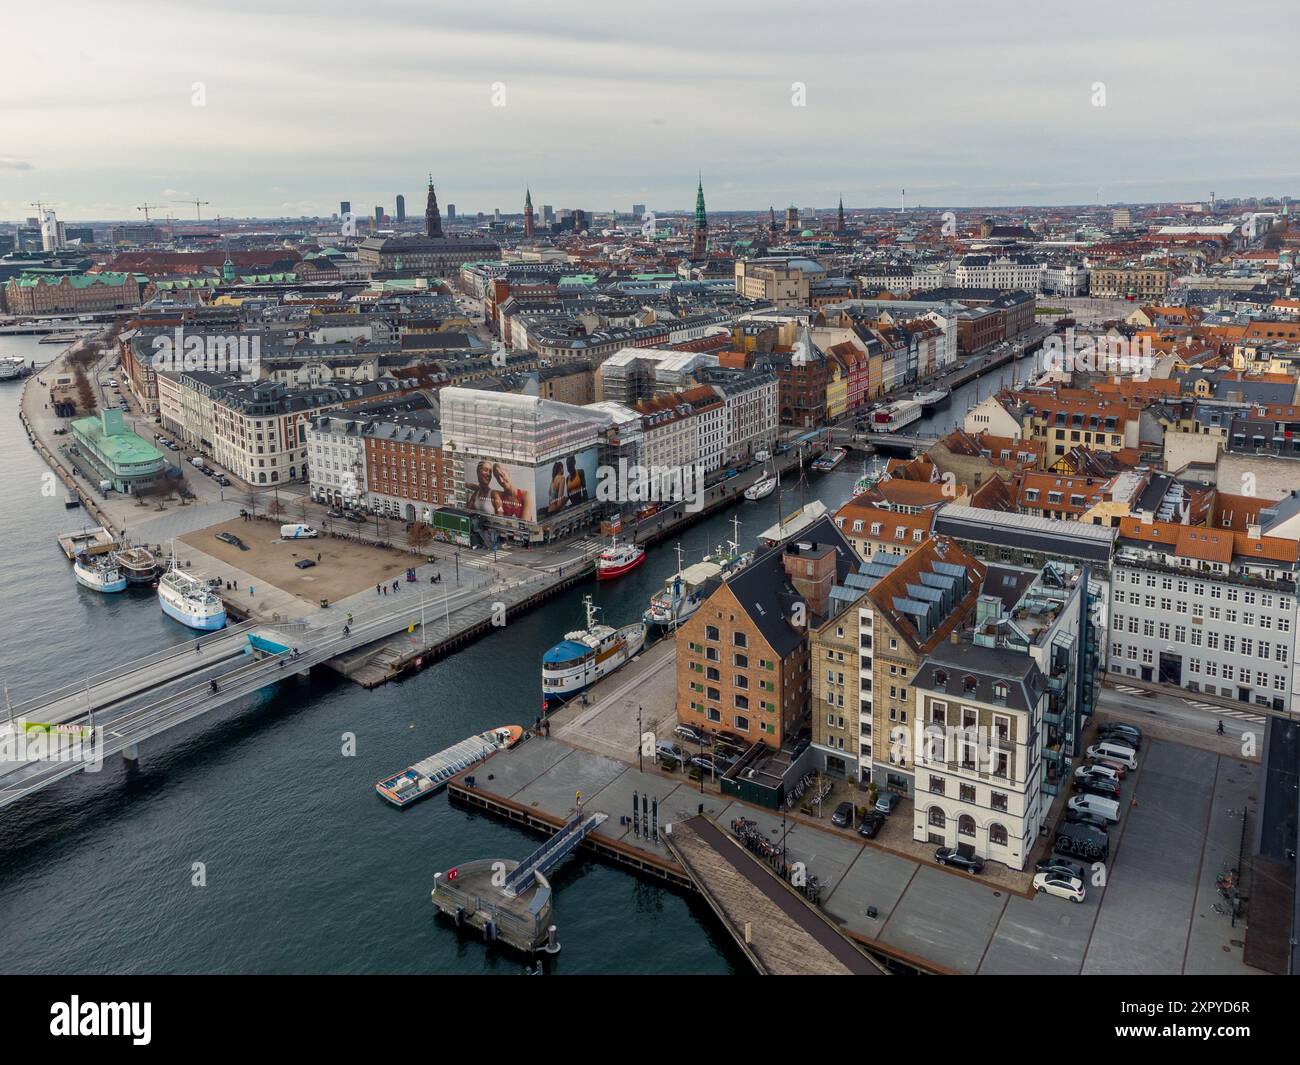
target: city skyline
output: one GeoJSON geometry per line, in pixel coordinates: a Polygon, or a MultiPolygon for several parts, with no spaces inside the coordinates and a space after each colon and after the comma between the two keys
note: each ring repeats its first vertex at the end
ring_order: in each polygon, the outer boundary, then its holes
{"type": "MultiPolygon", "coordinates": [[[[1183,5],[1177,24],[1157,12],[1100,3],[1085,22],[1068,13],[1023,10],[1001,0],[978,13],[937,13],[932,4],[898,9],[833,2],[793,18],[763,5],[662,6],[650,25],[599,22],[572,3],[538,12],[512,3],[493,9],[494,22],[467,11],[441,11],[429,26],[418,3],[380,0],[359,20],[334,0],[313,6],[310,21],[285,4],[236,1],[217,11],[194,11],[155,48],[148,27],[170,28],[174,10],[154,0],[137,0],[108,12],[81,0],[69,0],[55,46],[44,32],[50,10],[7,13],[15,38],[31,41],[0,73],[7,103],[0,115],[0,219],[21,220],[44,200],[66,220],[138,218],[137,204],[161,202],[179,222],[194,220],[185,200],[206,199],[205,217],[328,217],[345,198],[362,212],[418,193],[420,177],[432,166],[441,197],[463,213],[520,212],[526,186],[540,205],[689,211],[697,172],[702,169],[711,212],[760,211],[771,205],[835,204],[842,193],[848,210],[895,206],[904,187],[908,202],[956,208],[1055,206],[1282,196],[1300,179],[1288,150],[1298,124],[1271,72],[1286,67],[1283,35],[1257,35],[1251,63],[1236,66],[1231,79],[1186,77],[1212,54],[1203,26],[1209,4],[1183,5]],[[239,12],[258,13],[263,33],[249,34],[239,12]],[[1250,157],[1250,173],[1231,172],[1229,159],[1250,157]]],[[[1265,4],[1261,17],[1285,16],[1282,4],[1265,4]]]]}

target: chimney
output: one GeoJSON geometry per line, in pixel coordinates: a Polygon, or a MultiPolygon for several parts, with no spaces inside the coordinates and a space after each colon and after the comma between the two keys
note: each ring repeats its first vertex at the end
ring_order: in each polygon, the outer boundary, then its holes
{"type": "Polygon", "coordinates": [[[1262,532],[1261,526],[1257,523],[1247,524],[1246,532],[1249,539],[1260,539],[1262,532]]]}

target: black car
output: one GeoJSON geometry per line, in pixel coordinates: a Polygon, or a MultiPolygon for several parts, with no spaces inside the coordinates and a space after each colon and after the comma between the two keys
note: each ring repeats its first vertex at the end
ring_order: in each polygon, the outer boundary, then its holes
{"type": "Polygon", "coordinates": [[[853,803],[845,801],[838,804],[831,817],[831,823],[838,827],[846,827],[850,824],[853,814],[853,803]]]}
{"type": "Polygon", "coordinates": [[[858,834],[868,839],[874,838],[887,819],[882,815],[873,811],[867,814],[863,819],[857,830],[858,834]]]}
{"type": "Polygon", "coordinates": [[[725,743],[733,747],[742,752],[753,743],[736,734],[728,731],[721,731],[715,734],[715,738],[719,742],[725,743]]]}
{"type": "Polygon", "coordinates": [[[1102,818],[1096,815],[1067,808],[1065,816],[1065,823],[1085,825],[1095,828],[1105,833],[1108,828],[1108,823],[1102,818]]]}
{"type": "Polygon", "coordinates": [[[955,849],[946,847],[939,847],[935,854],[935,859],[940,865],[957,867],[975,874],[981,873],[985,865],[984,860],[976,856],[964,854],[955,849]]]}
{"type": "Polygon", "coordinates": [[[311,568],[316,566],[315,560],[303,558],[294,563],[295,568],[304,569],[311,568]]]}
{"type": "Polygon", "coordinates": [[[1037,862],[1035,868],[1036,873],[1046,873],[1076,878],[1083,881],[1085,877],[1085,871],[1082,865],[1058,856],[1049,856],[1037,862]]]}
{"type": "Polygon", "coordinates": [[[247,546],[237,535],[224,531],[216,534],[216,538],[220,541],[237,547],[242,550],[248,550],[247,546]]]}
{"type": "Polygon", "coordinates": [[[1140,749],[1142,740],[1142,732],[1134,726],[1118,723],[1106,723],[1099,727],[1098,734],[1102,741],[1112,740],[1126,744],[1132,747],[1136,750],[1140,749]]]}
{"type": "Polygon", "coordinates": [[[1077,791],[1086,794],[1090,794],[1105,798],[1118,800],[1121,796],[1120,785],[1114,781],[1104,777],[1085,774],[1074,779],[1074,785],[1077,791]]]}

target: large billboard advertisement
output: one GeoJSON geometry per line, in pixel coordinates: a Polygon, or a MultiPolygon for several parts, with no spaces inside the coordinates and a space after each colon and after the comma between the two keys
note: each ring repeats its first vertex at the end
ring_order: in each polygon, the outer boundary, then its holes
{"type": "Polygon", "coordinates": [[[466,507],[475,513],[536,523],[567,509],[595,498],[598,448],[592,447],[534,468],[482,457],[466,464],[466,507]]]}

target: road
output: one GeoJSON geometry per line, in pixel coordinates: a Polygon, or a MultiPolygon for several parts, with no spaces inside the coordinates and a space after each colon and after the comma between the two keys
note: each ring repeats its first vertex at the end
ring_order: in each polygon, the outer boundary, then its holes
{"type": "Polygon", "coordinates": [[[1265,716],[1244,708],[1239,711],[1195,699],[1162,692],[1150,693],[1121,684],[1116,686],[1100,685],[1097,710],[1105,718],[1129,722],[1143,728],[1154,723],[1169,739],[1194,746],[1225,750],[1253,742],[1254,757],[1262,750],[1265,716]],[[1221,721],[1224,726],[1224,737],[1218,737],[1216,729],[1221,721]],[[1252,741],[1242,741],[1245,736],[1253,737],[1252,741]]]}

